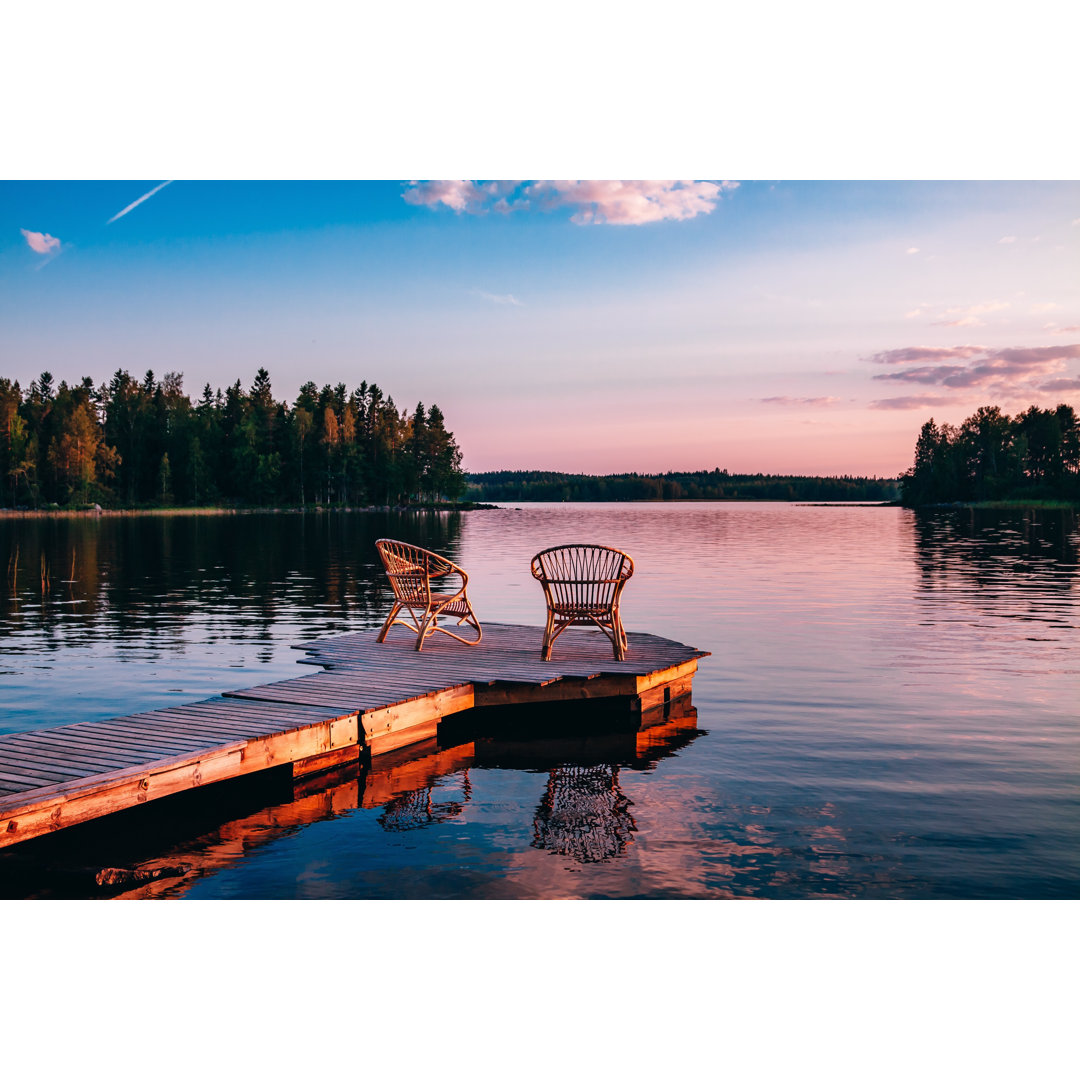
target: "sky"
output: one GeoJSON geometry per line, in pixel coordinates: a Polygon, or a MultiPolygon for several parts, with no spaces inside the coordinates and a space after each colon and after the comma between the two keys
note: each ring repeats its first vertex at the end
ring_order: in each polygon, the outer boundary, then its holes
{"type": "Polygon", "coordinates": [[[377,383],[403,408],[438,403],[463,449],[466,469],[546,469],[595,473],[726,468],[730,471],[894,476],[910,466],[918,430],[927,419],[959,423],[980,405],[997,404],[1008,413],[1080,399],[1080,183],[1053,181],[509,181],[150,181],[0,182],[0,375],[27,384],[46,369],[58,380],[104,382],[117,370],[182,373],[189,396],[270,371],[275,397],[292,402],[301,384],[377,383]]]}

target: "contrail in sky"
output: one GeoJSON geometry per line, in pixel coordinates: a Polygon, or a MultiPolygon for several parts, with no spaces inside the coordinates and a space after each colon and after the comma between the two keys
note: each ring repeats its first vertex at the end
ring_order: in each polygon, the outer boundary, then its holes
{"type": "Polygon", "coordinates": [[[154,195],[167,185],[173,182],[172,180],[164,182],[131,203],[107,221],[106,224],[111,224],[128,213],[142,203],[154,195]]]}

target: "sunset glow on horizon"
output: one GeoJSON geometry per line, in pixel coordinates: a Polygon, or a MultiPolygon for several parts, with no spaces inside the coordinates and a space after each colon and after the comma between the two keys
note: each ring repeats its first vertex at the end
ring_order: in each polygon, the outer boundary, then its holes
{"type": "Polygon", "coordinates": [[[911,466],[915,438],[926,419],[957,424],[981,405],[998,405],[1007,413],[1080,401],[1080,184],[1073,182],[428,181],[329,183],[156,181],[0,183],[0,375],[27,385],[45,369],[59,380],[106,382],[116,370],[181,372],[189,396],[270,370],[275,398],[292,402],[302,383],[376,382],[402,408],[438,403],[464,452],[466,470],[537,469],[597,473],[725,468],[732,472],[894,476],[911,466]]]}

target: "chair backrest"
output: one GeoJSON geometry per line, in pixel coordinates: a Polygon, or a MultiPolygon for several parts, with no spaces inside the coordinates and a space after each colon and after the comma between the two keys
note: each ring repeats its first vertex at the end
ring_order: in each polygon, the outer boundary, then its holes
{"type": "Polygon", "coordinates": [[[622,551],[599,545],[582,544],[559,546],[547,549],[534,556],[531,567],[533,575],[541,581],[556,607],[608,607],[615,601],[621,588],[633,573],[633,560],[622,551]]]}
{"type": "Polygon", "coordinates": [[[429,569],[432,559],[441,561],[437,555],[424,549],[403,542],[380,538],[375,544],[384,566],[396,599],[403,603],[426,604],[430,599],[430,576],[429,569]]]}

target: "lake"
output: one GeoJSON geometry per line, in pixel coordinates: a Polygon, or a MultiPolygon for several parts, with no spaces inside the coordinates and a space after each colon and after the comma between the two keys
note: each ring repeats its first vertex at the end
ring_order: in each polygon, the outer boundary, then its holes
{"type": "MultiPolygon", "coordinates": [[[[678,709],[648,737],[552,716],[553,732],[498,731],[387,766],[320,777],[286,791],[252,785],[185,813],[157,804],[147,835],[94,839],[112,854],[192,866],[185,877],[148,886],[144,894],[196,898],[1076,898],[1080,893],[1080,528],[1074,512],[939,510],[762,503],[533,504],[467,513],[379,512],[0,520],[0,555],[8,572],[0,603],[0,733],[129,714],[308,672],[294,643],[379,626],[389,606],[373,541],[387,535],[438,550],[470,571],[469,593],[481,621],[542,623],[542,593],[527,569],[533,553],[556,543],[587,540],[623,548],[636,560],[622,608],[627,629],[664,635],[711,652],[699,665],[690,706],[678,709]]],[[[57,895],[53,885],[9,890],[8,895],[57,895]]]]}

